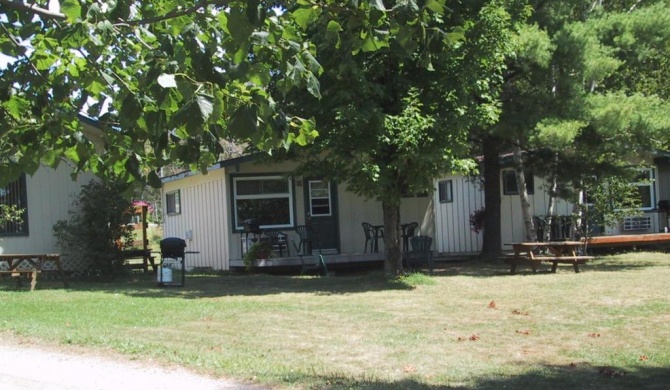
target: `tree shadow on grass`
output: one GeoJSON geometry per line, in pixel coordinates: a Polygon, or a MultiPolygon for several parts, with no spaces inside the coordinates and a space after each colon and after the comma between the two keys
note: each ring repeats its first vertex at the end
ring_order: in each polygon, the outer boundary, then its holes
{"type": "MultiPolygon", "coordinates": [[[[338,270],[335,277],[283,275],[244,273],[189,273],[183,287],[158,287],[154,273],[133,273],[131,276],[108,283],[71,280],[70,289],[80,291],[91,291],[117,293],[140,297],[180,297],[186,299],[229,296],[258,296],[282,293],[312,293],[318,295],[334,295],[360,293],[373,291],[406,290],[415,289],[405,280],[387,281],[381,269],[365,270],[338,270]]],[[[436,263],[434,278],[462,276],[481,278],[497,278],[510,277],[509,266],[501,262],[492,262],[478,259],[442,262],[436,263]]],[[[595,272],[622,272],[653,267],[667,267],[663,259],[650,260],[638,259],[634,261],[626,260],[625,254],[613,257],[601,257],[579,267],[584,274],[595,272]]],[[[62,282],[57,278],[45,279],[43,274],[38,280],[37,289],[63,289],[62,282]]],[[[550,265],[542,264],[537,274],[532,273],[529,267],[518,267],[516,275],[531,277],[550,273],[550,265]]],[[[558,273],[574,273],[570,265],[560,265],[558,273]]],[[[8,286],[0,286],[3,290],[12,289],[8,286]]],[[[427,270],[422,268],[421,272],[427,274],[427,270]]]]}
{"type": "MultiPolygon", "coordinates": [[[[411,378],[393,382],[372,379],[362,380],[356,380],[346,377],[334,376],[303,378],[301,381],[318,383],[307,388],[316,388],[324,390],[341,390],[348,389],[371,390],[422,390],[455,389],[471,390],[526,389],[560,390],[569,389],[592,389],[596,390],[641,389],[656,390],[667,389],[670,382],[670,368],[664,367],[651,367],[637,366],[632,369],[627,369],[610,366],[595,367],[585,363],[564,366],[550,365],[544,365],[523,374],[509,377],[504,375],[496,377],[468,378],[470,383],[449,385],[433,385],[425,383],[419,378],[415,379],[411,378]]],[[[301,378],[295,378],[299,383],[301,378]]]]}
{"type": "MultiPolygon", "coordinates": [[[[158,298],[165,297],[180,297],[186,299],[192,299],[231,296],[259,296],[283,293],[311,293],[317,295],[334,295],[360,293],[375,291],[402,290],[410,290],[414,288],[403,281],[388,281],[384,279],[382,271],[372,271],[365,274],[359,274],[348,276],[329,277],[272,275],[264,274],[233,274],[229,273],[209,274],[189,274],[186,278],[184,286],[158,286],[155,275],[148,273],[136,273],[129,277],[116,280],[112,282],[99,282],[71,281],[70,290],[81,291],[104,292],[115,294],[123,294],[136,297],[158,298]]],[[[63,289],[63,285],[56,281],[51,281],[44,283],[38,283],[38,289],[63,289]]]]}

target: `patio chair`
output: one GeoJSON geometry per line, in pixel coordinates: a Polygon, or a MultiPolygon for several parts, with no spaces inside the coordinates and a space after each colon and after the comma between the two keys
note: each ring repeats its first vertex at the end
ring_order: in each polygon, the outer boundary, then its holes
{"type": "Polygon", "coordinates": [[[271,246],[279,252],[279,257],[283,257],[283,250],[285,247],[288,257],[290,254],[289,248],[286,240],[286,234],[276,229],[269,229],[263,231],[263,236],[267,237],[271,246]]]}
{"type": "Polygon", "coordinates": [[[431,249],[433,238],[429,236],[416,236],[410,238],[411,250],[404,256],[407,260],[408,269],[414,270],[418,265],[427,264],[429,268],[430,275],[433,274],[434,267],[432,250],[431,249]]]}
{"type": "Polygon", "coordinates": [[[402,236],[403,246],[403,252],[405,252],[409,251],[409,239],[415,235],[415,232],[418,227],[418,223],[416,222],[411,222],[413,223],[405,224],[401,225],[402,231],[401,238],[402,236]]]}
{"type": "Polygon", "coordinates": [[[300,250],[298,245],[296,245],[295,240],[291,239],[292,244],[300,259],[302,265],[300,274],[303,275],[310,271],[316,270],[325,277],[329,275],[326,263],[321,253],[317,258],[317,261],[313,264],[306,263],[304,257],[304,253],[300,250]]]}
{"type": "Polygon", "coordinates": [[[378,253],[378,239],[384,237],[383,230],[374,226],[367,222],[363,222],[362,225],[364,232],[365,236],[365,240],[364,253],[367,253],[368,243],[370,243],[370,253],[378,253]]]}
{"type": "Polygon", "coordinates": [[[301,252],[305,255],[311,255],[315,244],[318,250],[321,250],[318,238],[318,234],[311,226],[305,225],[300,225],[295,228],[298,235],[300,239],[298,250],[298,252],[301,252]]]}

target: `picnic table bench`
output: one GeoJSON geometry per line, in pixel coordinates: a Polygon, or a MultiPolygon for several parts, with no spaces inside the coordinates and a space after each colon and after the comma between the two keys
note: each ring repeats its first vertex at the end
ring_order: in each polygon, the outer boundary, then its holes
{"type": "Polygon", "coordinates": [[[593,259],[594,256],[578,255],[578,250],[584,243],[577,241],[549,241],[545,242],[523,242],[508,244],[513,247],[514,253],[504,257],[504,261],[511,266],[510,273],[515,274],[517,265],[525,265],[530,266],[533,272],[537,272],[538,265],[542,262],[548,262],[552,263],[551,273],[556,273],[558,264],[572,264],[575,273],[579,273],[579,265],[593,259]]]}
{"type": "Polygon", "coordinates": [[[69,287],[63,270],[59,254],[0,254],[0,264],[7,263],[7,268],[0,268],[0,275],[9,275],[16,278],[18,288],[22,286],[21,277],[22,274],[28,275],[31,279],[30,290],[34,291],[37,281],[37,275],[44,271],[44,265],[50,262],[53,263],[65,287],[69,287]]]}

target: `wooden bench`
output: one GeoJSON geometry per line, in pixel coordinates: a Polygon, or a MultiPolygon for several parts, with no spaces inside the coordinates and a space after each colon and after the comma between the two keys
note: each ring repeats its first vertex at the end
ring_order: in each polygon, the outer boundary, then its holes
{"type": "Polygon", "coordinates": [[[37,274],[41,272],[40,270],[34,268],[32,269],[24,269],[4,270],[0,270],[0,275],[9,275],[12,277],[16,278],[17,288],[21,288],[23,285],[21,279],[21,274],[25,274],[30,276],[31,280],[30,285],[30,291],[34,291],[37,281],[37,274]]]}
{"type": "Polygon", "coordinates": [[[34,291],[37,281],[37,275],[44,271],[50,271],[43,266],[47,263],[52,263],[65,287],[69,287],[62,265],[59,254],[2,254],[0,257],[0,263],[6,263],[8,267],[0,269],[0,274],[6,274],[17,278],[17,286],[21,287],[22,285],[20,277],[22,273],[31,276],[31,291],[34,291]]]}
{"type": "Polygon", "coordinates": [[[579,273],[579,264],[584,264],[588,261],[594,259],[594,256],[590,256],[578,255],[574,256],[570,255],[566,256],[554,256],[538,255],[531,258],[525,256],[521,256],[513,254],[509,254],[503,258],[505,262],[511,266],[510,271],[511,275],[515,273],[517,265],[525,265],[530,266],[533,272],[537,272],[538,265],[542,262],[548,262],[552,263],[551,273],[555,273],[559,263],[564,264],[572,264],[576,273],[579,273]]]}

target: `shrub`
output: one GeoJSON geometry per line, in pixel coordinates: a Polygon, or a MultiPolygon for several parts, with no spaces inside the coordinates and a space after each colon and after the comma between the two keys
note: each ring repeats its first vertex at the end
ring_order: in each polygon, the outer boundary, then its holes
{"type": "Polygon", "coordinates": [[[95,180],[84,186],[78,198],[73,201],[73,206],[69,212],[69,221],[60,220],[54,225],[53,229],[58,245],[66,255],[77,263],[83,263],[89,265],[83,275],[94,278],[110,280],[117,277],[125,272],[123,250],[133,242],[133,227],[128,223],[134,211],[131,202],[122,196],[122,189],[120,185],[103,183],[95,180]]]}
{"type": "Polygon", "coordinates": [[[255,260],[260,259],[266,259],[274,257],[272,247],[269,243],[265,242],[256,242],[250,246],[248,250],[243,257],[243,261],[247,270],[249,270],[253,267],[255,260]]]}

